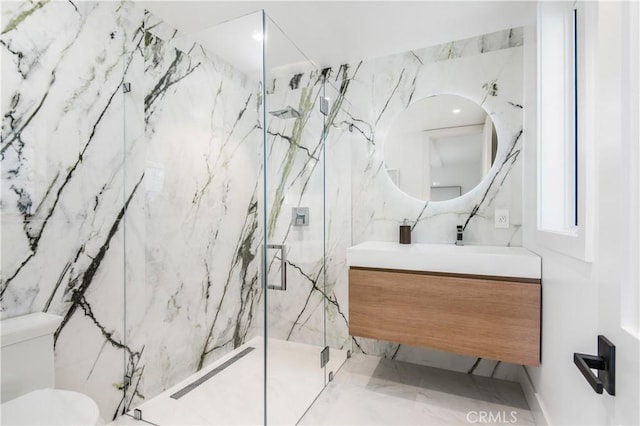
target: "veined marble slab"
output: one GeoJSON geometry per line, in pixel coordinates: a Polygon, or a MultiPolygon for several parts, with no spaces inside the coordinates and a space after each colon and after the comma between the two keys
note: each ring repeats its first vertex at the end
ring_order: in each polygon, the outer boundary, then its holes
{"type": "MultiPolygon", "coordinates": [[[[306,339],[319,336],[321,329],[312,327],[321,316],[311,314],[319,308],[320,296],[326,301],[327,337],[330,347],[353,344],[353,351],[478,375],[517,380],[518,366],[363,338],[343,339],[348,323],[347,247],[369,240],[395,241],[399,226],[407,218],[412,225],[414,240],[428,243],[449,244],[455,240],[456,225],[464,224],[465,242],[493,246],[520,246],[522,242],[521,221],[522,209],[521,150],[525,134],[523,126],[523,45],[527,44],[521,27],[505,30],[388,56],[332,66],[321,70],[280,69],[277,73],[269,73],[266,89],[271,101],[278,97],[285,97],[291,106],[299,105],[291,95],[302,90],[316,89],[324,75],[332,108],[327,123],[326,191],[327,195],[327,289],[314,285],[319,263],[306,265],[297,280],[290,275],[291,288],[301,293],[274,296],[269,299],[269,313],[277,312],[278,317],[270,316],[270,329],[283,330],[289,325],[291,339],[306,339]],[[395,186],[386,172],[383,155],[386,136],[398,115],[415,101],[439,93],[457,94],[476,101],[492,117],[500,142],[493,168],[476,188],[458,199],[441,202],[428,202],[410,197],[395,186]],[[509,209],[511,222],[508,229],[495,229],[493,219],[495,208],[509,209]],[[304,300],[302,289],[313,285],[309,304],[304,300]]],[[[295,164],[303,164],[308,157],[305,149],[313,151],[314,145],[305,139],[293,139],[305,148],[298,150],[295,164]]],[[[293,135],[291,126],[282,133],[278,127],[270,128],[289,138],[293,135]]],[[[316,193],[308,184],[303,195],[311,199],[316,193]]],[[[286,226],[285,217],[277,222],[280,233],[286,226]]],[[[315,122],[310,120],[303,131],[308,132],[315,122]]],[[[290,191],[287,196],[296,200],[296,191],[290,191]]],[[[294,251],[296,246],[290,239],[286,242],[294,251]]],[[[295,169],[289,176],[298,176],[295,169]]],[[[295,265],[302,265],[296,258],[295,265]]]]}
{"type": "Polygon", "coordinates": [[[391,242],[370,241],[347,248],[347,264],[350,266],[390,269],[447,273],[537,279],[541,279],[541,260],[539,256],[521,247],[487,246],[473,245],[457,246],[453,244],[402,244],[391,242]]]}

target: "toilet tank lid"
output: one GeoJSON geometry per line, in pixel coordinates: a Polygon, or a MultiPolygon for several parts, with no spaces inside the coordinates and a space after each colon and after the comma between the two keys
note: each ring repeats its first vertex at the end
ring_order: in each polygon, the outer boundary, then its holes
{"type": "Polygon", "coordinates": [[[63,318],[59,316],[41,312],[37,312],[17,317],[10,318],[2,320],[0,326],[0,342],[2,347],[31,339],[53,333],[61,323],[63,318]]]}

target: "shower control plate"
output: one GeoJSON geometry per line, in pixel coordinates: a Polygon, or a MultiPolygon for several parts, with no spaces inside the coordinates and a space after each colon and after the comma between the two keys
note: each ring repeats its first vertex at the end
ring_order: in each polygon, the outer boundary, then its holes
{"type": "Polygon", "coordinates": [[[291,224],[294,226],[309,226],[309,207],[292,207],[292,220],[291,224]]]}

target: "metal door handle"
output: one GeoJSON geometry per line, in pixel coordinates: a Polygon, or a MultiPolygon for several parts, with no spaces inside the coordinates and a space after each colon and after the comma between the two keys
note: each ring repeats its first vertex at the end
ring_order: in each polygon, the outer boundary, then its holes
{"type": "Polygon", "coordinates": [[[579,353],[574,353],[574,363],[597,394],[602,394],[604,389],[611,395],[615,395],[615,346],[605,337],[599,334],[598,339],[598,356],[579,353]],[[597,370],[597,376],[593,373],[591,369],[597,370]]]}
{"type": "Polygon", "coordinates": [[[271,289],[283,291],[286,291],[287,287],[286,261],[286,246],[283,244],[268,244],[267,247],[269,249],[275,249],[280,250],[281,275],[281,281],[279,286],[271,285],[268,284],[266,288],[271,289]]]}

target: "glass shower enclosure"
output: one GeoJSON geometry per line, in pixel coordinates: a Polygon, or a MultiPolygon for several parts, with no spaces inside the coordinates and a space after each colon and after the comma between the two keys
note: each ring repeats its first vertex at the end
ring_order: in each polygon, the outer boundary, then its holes
{"type": "Polygon", "coordinates": [[[319,70],[262,10],[199,31],[182,33],[147,11],[140,29],[140,42],[124,72],[125,92],[125,194],[136,188],[145,195],[134,198],[126,218],[125,301],[126,346],[135,350],[125,351],[123,411],[155,424],[296,424],[347,357],[344,333],[330,333],[327,317],[339,312],[332,292],[335,273],[327,268],[328,251],[335,250],[329,234],[334,225],[327,219],[327,160],[326,140],[340,105],[331,102],[339,90],[327,83],[326,70],[319,70]]]}

